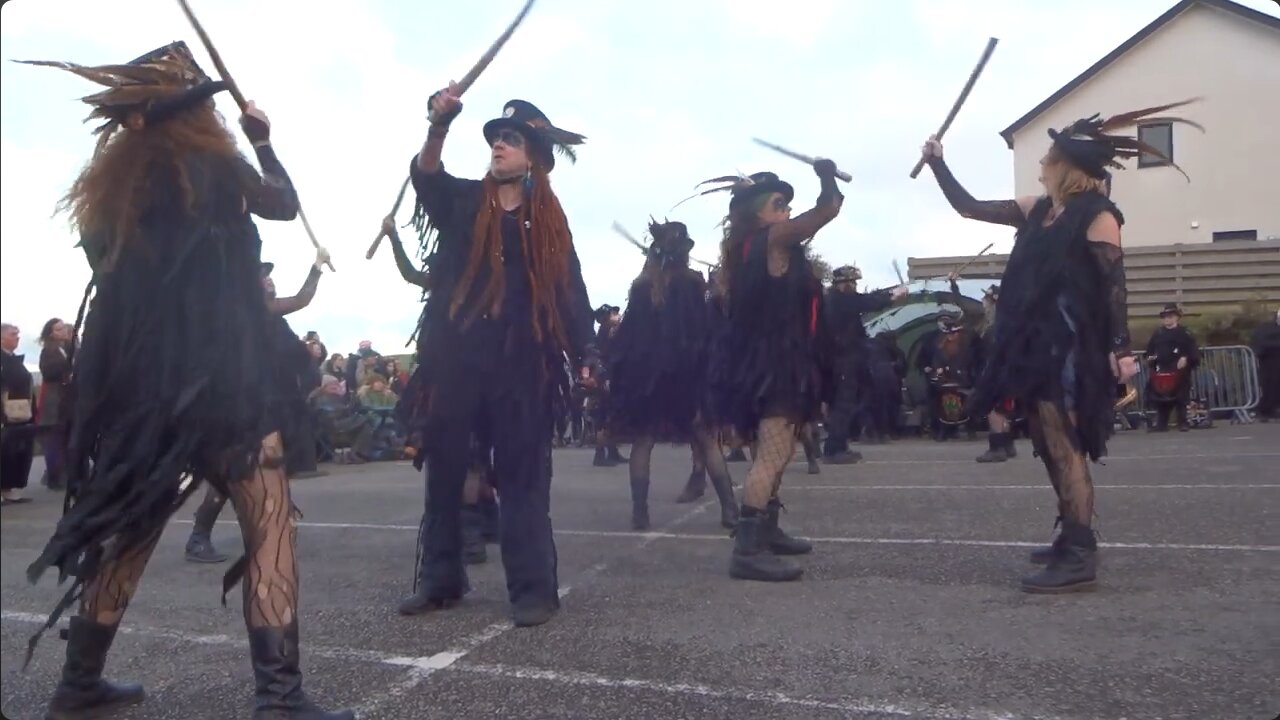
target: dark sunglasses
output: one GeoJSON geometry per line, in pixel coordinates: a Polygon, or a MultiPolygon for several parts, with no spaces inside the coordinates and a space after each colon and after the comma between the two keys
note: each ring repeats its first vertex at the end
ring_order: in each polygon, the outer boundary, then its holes
{"type": "Polygon", "coordinates": [[[525,145],[525,139],[523,135],[515,130],[505,129],[498,132],[491,143],[491,147],[499,142],[501,142],[510,147],[516,149],[522,149],[525,145]]]}

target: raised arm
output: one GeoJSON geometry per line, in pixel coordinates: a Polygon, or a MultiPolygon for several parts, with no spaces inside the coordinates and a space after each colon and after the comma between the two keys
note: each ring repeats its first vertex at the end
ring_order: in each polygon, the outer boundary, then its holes
{"type": "Polygon", "coordinates": [[[963,217],[990,223],[1012,226],[1019,229],[1025,222],[1027,214],[1034,203],[1036,198],[1025,198],[1005,200],[983,201],[976,200],[956,179],[943,159],[942,145],[932,136],[925,144],[922,152],[948,202],[963,217]]]}
{"type": "Polygon", "coordinates": [[[430,290],[430,274],[426,271],[415,268],[408,256],[398,235],[394,220],[389,216],[383,220],[383,230],[391,244],[392,250],[398,270],[405,281],[426,290],[430,290]]]}
{"type": "Polygon", "coordinates": [[[322,274],[322,267],[328,260],[328,253],[322,249],[317,251],[317,257],[303,285],[297,294],[291,297],[271,299],[268,304],[273,315],[284,316],[296,312],[308,306],[313,299],[317,290],[319,280],[322,274]]]}
{"type": "Polygon", "coordinates": [[[821,180],[821,189],[815,207],[789,220],[770,226],[768,240],[772,247],[788,247],[810,239],[823,227],[830,222],[839,214],[844,198],[836,186],[835,181],[836,166],[831,160],[821,159],[814,163],[815,172],[821,180]]]}
{"type": "Polygon", "coordinates": [[[248,211],[265,219],[285,221],[293,220],[298,214],[299,204],[296,192],[287,173],[270,144],[270,124],[265,114],[250,102],[240,120],[242,128],[252,144],[262,171],[249,186],[246,192],[246,204],[248,211]]]}
{"type": "Polygon", "coordinates": [[[461,103],[456,93],[458,88],[452,80],[447,88],[439,91],[430,97],[430,125],[427,139],[418,155],[417,166],[423,174],[433,174],[441,171],[441,151],[451,123],[461,110],[461,103]]]}

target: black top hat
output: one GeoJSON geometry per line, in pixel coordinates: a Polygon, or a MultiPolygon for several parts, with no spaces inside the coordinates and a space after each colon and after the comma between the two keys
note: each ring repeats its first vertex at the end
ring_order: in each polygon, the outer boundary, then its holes
{"type": "Polygon", "coordinates": [[[621,308],[617,306],[613,306],[606,304],[604,304],[595,310],[595,318],[596,322],[601,323],[605,322],[612,314],[620,312],[621,308]]]}
{"type": "Polygon", "coordinates": [[[751,175],[743,181],[735,184],[731,189],[730,212],[734,211],[745,205],[750,205],[760,198],[769,196],[774,193],[781,193],[789,204],[794,197],[794,190],[791,185],[783,181],[775,174],[771,172],[759,172],[751,175]]]}
{"type": "Polygon", "coordinates": [[[832,279],[834,283],[855,281],[861,278],[861,272],[856,266],[850,265],[845,265],[834,270],[832,274],[832,279]]]}
{"type": "Polygon", "coordinates": [[[1183,314],[1183,313],[1179,306],[1175,303],[1167,303],[1159,313],[1160,317],[1164,317],[1167,315],[1177,314],[1180,318],[1183,314]]]}
{"type": "Polygon", "coordinates": [[[482,130],[487,142],[492,145],[502,129],[509,129],[519,131],[532,146],[530,156],[538,161],[548,170],[554,169],[556,152],[563,154],[572,162],[576,162],[576,153],[572,146],[584,144],[585,136],[554,127],[544,113],[531,103],[521,100],[511,100],[504,107],[503,117],[487,121],[482,130]]]}
{"type": "Polygon", "coordinates": [[[266,277],[270,276],[273,271],[274,267],[274,263],[270,262],[261,262],[260,268],[261,276],[265,278],[266,277]]]}

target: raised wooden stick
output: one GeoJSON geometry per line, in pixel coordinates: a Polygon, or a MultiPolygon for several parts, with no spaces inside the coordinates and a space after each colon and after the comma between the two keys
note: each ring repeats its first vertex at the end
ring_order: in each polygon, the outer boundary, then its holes
{"type": "MultiPolygon", "coordinates": [[[[962,107],[991,56],[998,42],[998,38],[990,37],[983,53],[968,79],[964,87],[937,133],[936,138],[940,141],[947,131],[962,107]]],[[[914,179],[919,175],[926,161],[922,156],[910,173],[910,177],[914,179]]]]}
{"type": "MultiPolygon", "coordinates": [[[[410,178],[406,177],[388,217],[394,219],[401,205],[410,184],[410,178]]],[[[372,259],[386,234],[380,229],[378,234],[366,253],[366,259],[372,259]]]]}

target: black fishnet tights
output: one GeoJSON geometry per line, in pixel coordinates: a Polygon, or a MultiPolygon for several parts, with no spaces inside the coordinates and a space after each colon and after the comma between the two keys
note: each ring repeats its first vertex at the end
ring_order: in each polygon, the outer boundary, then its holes
{"type": "MultiPolygon", "coordinates": [[[[274,434],[264,440],[259,465],[251,478],[230,484],[230,498],[240,523],[248,560],[243,580],[245,621],[249,627],[282,626],[290,624],[296,617],[298,590],[296,555],[296,520],[282,461],[283,454],[279,436],[274,434]]],[[[106,560],[96,578],[85,590],[82,597],[81,616],[100,624],[113,625],[121,620],[159,538],[160,533],[123,556],[106,560]]]]}
{"type": "Polygon", "coordinates": [[[1058,513],[1060,517],[1070,519],[1083,526],[1089,526],[1092,520],[1094,504],[1094,490],[1086,456],[1073,442],[1072,435],[1075,431],[1073,414],[1063,412],[1052,402],[1039,402],[1028,416],[1028,424],[1033,446],[1045,466],[1058,498],[1058,513]]]}
{"type": "Polygon", "coordinates": [[[796,435],[794,424],[784,417],[770,417],[762,420],[758,427],[752,462],[745,484],[744,505],[761,511],[765,510],[770,499],[776,495],[780,486],[782,474],[794,455],[796,435]]]}

